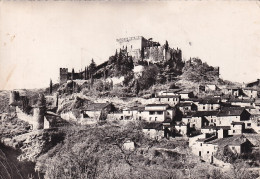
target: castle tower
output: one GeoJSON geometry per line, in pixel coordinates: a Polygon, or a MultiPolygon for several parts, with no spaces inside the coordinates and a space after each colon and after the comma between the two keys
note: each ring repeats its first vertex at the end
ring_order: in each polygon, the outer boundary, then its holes
{"type": "Polygon", "coordinates": [[[17,91],[10,91],[9,105],[12,105],[18,100],[19,96],[19,92],[17,91]]]}
{"type": "Polygon", "coordinates": [[[66,83],[68,79],[68,68],[60,68],[60,84],[66,83]]]}
{"type": "Polygon", "coordinates": [[[44,127],[44,117],[46,109],[46,105],[45,96],[42,94],[40,94],[39,97],[37,104],[34,106],[33,115],[35,123],[34,129],[39,130],[39,129],[43,129],[44,127]]]}

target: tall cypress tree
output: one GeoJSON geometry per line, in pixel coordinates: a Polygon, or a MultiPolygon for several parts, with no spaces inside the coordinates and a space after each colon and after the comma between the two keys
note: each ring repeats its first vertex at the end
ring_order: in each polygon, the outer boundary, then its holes
{"type": "Polygon", "coordinates": [[[52,80],[50,78],[50,80],[49,93],[52,94],[52,80]]]}

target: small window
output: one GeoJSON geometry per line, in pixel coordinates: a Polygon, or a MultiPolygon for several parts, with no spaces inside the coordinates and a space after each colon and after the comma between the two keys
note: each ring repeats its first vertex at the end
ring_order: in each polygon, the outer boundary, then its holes
{"type": "Polygon", "coordinates": [[[233,133],[235,133],[235,130],[233,130],[233,133]]]}
{"type": "Polygon", "coordinates": [[[235,150],[235,147],[232,147],[233,150],[235,150]]]}
{"type": "Polygon", "coordinates": [[[157,117],[155,117],[155,122],[157,119],[157,117]]]}
{"type": "Polygon", "coordinates": [[[150,117],[149,120],[150,122],[152,119],[152,117],[150,117]]]}
{"type": "Polygon", "coordinates": [[[202,143],[199,145],[202,146],[202,143]]]}
{"type": "Polygon", "coordinates": [[[251,123],[247,123],[247,126],[251,126],[251,123]]]}
{"type": "Polygon", "coordinates": [[[168,100],[169,102],[169,97],[168,100]]]}
{"type": "Polygon", "coordinates": [[[163,113],[163,111],[157,111],[158,116],[159,115],[162,115],[163,113]]]}
{"type": "Polygon", "coordinates": [[[207,154],[209,154],[209,151],[207,151],[207,154]]]}
{"type": "Polygon", "coordinates": [[[159,101],[161,101],[161,98],[159,98],[159,101]]]}

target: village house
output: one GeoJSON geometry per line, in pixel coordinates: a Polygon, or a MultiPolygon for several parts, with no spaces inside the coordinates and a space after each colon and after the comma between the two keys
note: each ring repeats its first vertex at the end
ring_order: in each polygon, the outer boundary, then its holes
{"type": "Polygon", "coordinates": [[[215,126],[209,125],[211,126],[203,126],[201,129],[201,133],[206,134],[213,134],[217,136],[218,134],[218,130],[223,130],[224,135],[228,135],[228,131],[232,128],[229,126],[215,126]]]}
{"type": "Polygon", "coordinates": [[[182,102],[178,104],[177,107],[182,113],[183,114],[185,114],[192,111],[196,111],[197,109],[197,107],[194,103],[190,102],[182,102]]]}
{"type": "Polygon", "coordinates": [[[204,126],[209,126],[210,124],[213,125],[216,123],[217,119],[217,117],[218,111],[197,111],[196,113],[192,115],[192,117],[190,121],[190,127],[198,129],[200,129],[204,126]]]}
{"type": "Polygon", "coordinates": [[[259,111],[260,108],[257,106],[254,107],[250,106],[246,106],[245,109],[251,114],[260,114],[260,109],[259,111]]]}
{"type": "Polygon", "coordinates": [[[144,107],[132,106],[134,107],[130,107],[123,110],[123,119],[126,120],[141,120],[142,118],[142,112],[144,111],[144,107]]]}
{"type": "Polygon", "coordinates": [[[177,121],[174,127],[175,127],[176,133],[182,136],[187,136],[189,131],[188,130],[188,125],[181,121],[177,121]]]}
{"type": "Polygon", "coordinates": [[[231,124],[231,129],[229,133],[231,135],[235,135],[242,134],[245,130],[245,123],[243,122],[237,122],[233,121],[231,124]]]}
{"type": "Polygon", "coordinates": [[[260,132],[260,114],[255,114],[250,116],[250,121],[252,122],[252,126],[251,126],[254,131],[259,134],[260,132]]]}
{"type": "Polygon", "coordinates": [[[221,96],[221,102],[223,103],[224,102],[228,102],[232,97],[232,95],[230,94],[225,94],[221,96]]]}
{"type": "Polygon", "coordinates": [[[214,136],[206,138],[201,138],[192,143],[191,147],[192,151],[195,155],[199,156],[204,160],[211,163],[214,163],[215,158],[215,154],[216,154],[218,150],[224,150],[227,146],[233,153],[240,154],[250,152],[251,150],[252,145],[248,139],[243,135],[236,135],[229,137],[225,134],[224,135],[224,130],[218,130],[218,136],[214,136]]]}
{"type": "Polygon", "coordinates": [[[149,122],[162,122],[166,120],[168,118],[172,120],[175,114],[175,109],[168,104],[148,104],[147,106],[146,104],[144,111],[142,113],[142,119],[149,122]]]}
{"type": "Polygon", "coordinates": [[[245,99],[241,98],[243,99],[239,98],[232,98],[228,101],[232,104],[231,105],[243,107],[250,106],[254,107],[255,106],[254,103],[254,99],[245,99]]]}
{"type": "Polygon", "coordinates": [[[164,103],[164,104],[166,103],[172,106],[173,106],[177,105],[180,101],[180,97],[181,99],[180,95],[158,95],[158,96],[154,98],[154,102],[157,103],[164,103]]]}
{"type": "Polygon", "coordinates": [[[181,91],[175,93],[181,96],[181,99],[185,99],[192,98],[194,97],[194,93],[191,91],[186,91],[185,90],[181,91]]]}
{"type": "Polygon", "coordinates": [[[220,100],[223,95],[223,92],[221,91],[214,91],[213,96],[215,98],[220,98],[220,100]]]}
{"type": "Polygon", "coordinates": [[[183,115],[181,120],[184,124],[189,125],[190,125],[191,119],[192,119],[192,115],[196,113],[194,112],[191,112],[187,113],[183,115]]]}
{"type": "Polygon", "coordinates": [[[164,136],[163,124],[162,123],[154,122],[148,122],[150,123],[145,123],[143,128],[142,130],[144,134],[151,138],[156,139],[158,140],[163,138],[164,136]]]}
{"type": "Polygon", "coordinates": [[[258,96],[258,90],[255,88],[251,87],[247,87],[242,89],[244,94],[245,94],[250,98],[257,98],[258,96]]]}
{"type": "Polygon", "coordinates": [[[232,122],[244,122],[246,128],[251,126],[250,117],[250,113],[245,110],[245,108],[237,107],[225,107],[221,109],[217,115],[216,125],[219,126],[231,126],[232,124],[232,122]]]}
{"type": "Polygon", "coordinates": [[[230,94],[236,97],[240,96],[242,93],[242,92],[241,88],[237,87],[228,87],[227,90],[227,94],[230,94]]]}
{"type": "Polygon", "coordinates": [[[218,98],[205,98],[201,100],[198,104],[198,111],[215,111],[219,109],[220,107],[220,99],[218,98]]]}
{"type": "Polygon", "coordinates": [[[105,120],[107,115],[107,114],[112,113],[115,111],[115,107],[112,103],[108,103],[108,102],[106,103],[93,103],[83,108],[81,108],[81,118],[90,118],[98,120],[105,120]]]}
{"type": "Polygon", "coordinates": [[[181,89],[167,89],[169,90],[165,90],[157,92],[157,95],[155,96],[167,96],[172,95],[176,95],[178,94],[176,93],[181,91],[181,89]]]}
{"type": "Polygon", "coordinates": [[[245,87],[260,87],[260,79],[257,79],[257,80],[246,84],[245,87]]]}

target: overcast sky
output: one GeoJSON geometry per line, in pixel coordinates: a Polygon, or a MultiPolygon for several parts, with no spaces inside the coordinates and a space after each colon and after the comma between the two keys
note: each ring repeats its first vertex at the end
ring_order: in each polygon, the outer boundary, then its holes
{"type": "Polygon", "coordinates": [[[230,2],[168,2],[109,2],[61,2],[34,2],[14,2],[0,1],[0,89],[29,88],[47,87],[51,77],[54,83],[58,81],[60,67],[75,68],[75,72],[90,64],[91,57],[99,64],[115,53],[116,39],[121,37],[136,36],[143,36],[158,41],[163,44],[167,39],[171,47],[182,49],[184,60],[193,57],[198,57],[209,64],[215,66],[220,66],[221,78],[241,82],[252,81],[260,77],[260,2],[240,2],[236,1],[230,2]]]}

